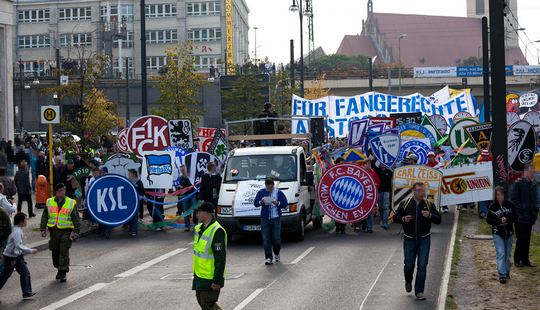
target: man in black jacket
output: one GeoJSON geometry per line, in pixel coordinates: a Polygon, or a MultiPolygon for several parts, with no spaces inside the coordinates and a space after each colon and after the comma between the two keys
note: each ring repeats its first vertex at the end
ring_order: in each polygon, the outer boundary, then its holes
{"type": "Polygon", "coordinates": [[[434,205],[425,198],[425,185],[421,182],[417,182],[412,186],[413,197],[404,200],[398,207],[394,216],[394,221],[403,225],[404,237],[404,272],[407,292],[411,292],[412,288],[412,282],[415,263],[418,258],[418,267],[415,282],[415,295],[418,300],[425,300],[424,291],[430,247],[430,235],[431,223],[441,224],[441,217],[434,205]]]}
{"type": "Polygon", "coordinates": [[[529,251],[532,229],[532,227],[537,220],[539,209],[537,202],[537,189],[536,184],[534,181],[534,172],[533,168],[529,166],[524,170],[524,176],[517,181],[513,186],[511,194],[511,200],[514,204],[516,214],[515,225],[516,245],[514,255],[514,262],[517,268],[525,266],[534,267],[534,266],[529,259],[529,251]]]}
{"type": "Polygon", "coordinates": [[[388,222],[388,218],[390,205],[390,200],[392,188],[393,172],[381,163],[379,161],[379,168],[377,165],[373,165],[375,171],[379,177],[380,183],[378,191],[378,199],[379,213],[381,216],[381,227],[386,230],[389,228],[388,222]]]}
{"type": "MultiPolygon", "coordinates": [[[[270,120],[267,118],[277,118],[278,114],[272,109],[272,104],[268,103],[264,103],[264,109],[262,113],[257,117],[262,120],[257,121],[257,133],[261,135],[275,134],[275,124],[276,120],[270,120]]],[[[273,146],[273,141],[271,140],[260,140],[260,146],[273,146]]]]}

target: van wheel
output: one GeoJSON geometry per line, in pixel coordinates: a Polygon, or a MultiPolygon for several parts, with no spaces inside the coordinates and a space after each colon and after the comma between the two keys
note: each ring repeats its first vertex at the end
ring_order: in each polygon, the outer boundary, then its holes
{"type": "Polygon", "coordinates": [[[303,241],[305,237],[305,221],[304,216],[301,216],[301,217],[297,225],[297,229],[295,235],[296,240],[299,241],[303,241]]]}
{"type": "Polygon", "coordinates": [[[313,218],[313,225],[314,229],[320,229],[322,226],[322,216],[317,216],[313,218]]]}

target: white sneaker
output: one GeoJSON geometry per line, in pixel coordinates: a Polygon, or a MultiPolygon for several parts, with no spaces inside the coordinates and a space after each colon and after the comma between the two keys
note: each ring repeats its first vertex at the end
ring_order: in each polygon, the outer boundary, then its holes
{"type": "Polygon", "coordinates": [[[272,259],[266,259],[265,261],[265,265],[272,265],[273,264],[272,259]]]}
{"type": "Polygon", "coordinates": [[[275,259],[274,257],[276,263],[279,262],[280,262],[280,255],[275,255],[275,259]]]}

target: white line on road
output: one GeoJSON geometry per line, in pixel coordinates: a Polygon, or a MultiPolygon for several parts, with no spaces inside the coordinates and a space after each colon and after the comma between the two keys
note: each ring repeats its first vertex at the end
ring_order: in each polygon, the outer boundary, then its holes
{"type": "Polygon", "coordinates": [[[194,245],[194,241],[193,241],[189,243],[187,244],[189,245],[194,245]]]}
{"type": "Polygon", "coordinates": [[[441,310],[445,310],[446,300],[446,296],[448,292],[448,286],[450,277],[451,267],[452,258],[454,250],[456,234],[457,226],[459,218],[459,211],[456,205],[454,213],[454,221],[450,241],[450,245],[446,254],[446,258],[443,273],[442,286],[439,293],[438,300],[438,305],[437,309],[441,310]]]}
{"type": "Polygon", "coordinates": [[[314,247],[310,247],[294,260],[290,263],[293,265],[296,264],[302,260],[305,257],[312,251],[316,248],[314,247]]]}
{"type": "Polygon", "coordinates": [[[53,310],[58,309],[75,301],[83,297],[101,289],[111,284],[112,283],[98,283],[94,285],[76,293],[58,301],[43,308],[40,309],[42,310],[53,310]]]}
{"type": "Polygon", "coordinates": [[[117,278],[125,278],[135,274],[148,268],[160,262],[178,254],[188,249],[186,248],[180,248],[160,256],[147,262],[135,267],[115,276],[117,278]]]}
{"type": "Polygon", "coordinates": [[[384,271],[390,262],[392,258],[397,250],[396,248],[388,258],[384,266],[380,271],[375,280],[371,286],[368,292],[364,298],[360,306],[360,310],[362,310],[364,306],[364,305],[368,298],[371,292],[381,276],[384,271]]]}
{"type": "Polygon", "coordinates": [[[253,292],[245,299],[238,305],[232,310],[241,310],[246,306],[261,293],[261,292],[265,290],[262,288],[258,288],[253,292]]]}

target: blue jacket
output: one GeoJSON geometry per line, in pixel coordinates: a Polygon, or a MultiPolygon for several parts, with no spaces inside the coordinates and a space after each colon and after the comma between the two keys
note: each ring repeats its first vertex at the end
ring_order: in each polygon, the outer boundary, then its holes
{"type": "MultiPolygon", "coordinates": [[[[261,203],[262,198],[267,196],[271,196],[271,193],[264,188],[257,193],[257,194],[254,201],[254,206],[258,208],[258,207],[262,207],[261,210],[261,218],[263,218],[268,219],[270,215],[270,210],[269,206],[262,204],[261,203]]],[[[288,202],[286,197],[281,190],[278,190],[278,213],[280,218],[282,214],[282,209],[284,209],[288,207],[288,202]]]]}

